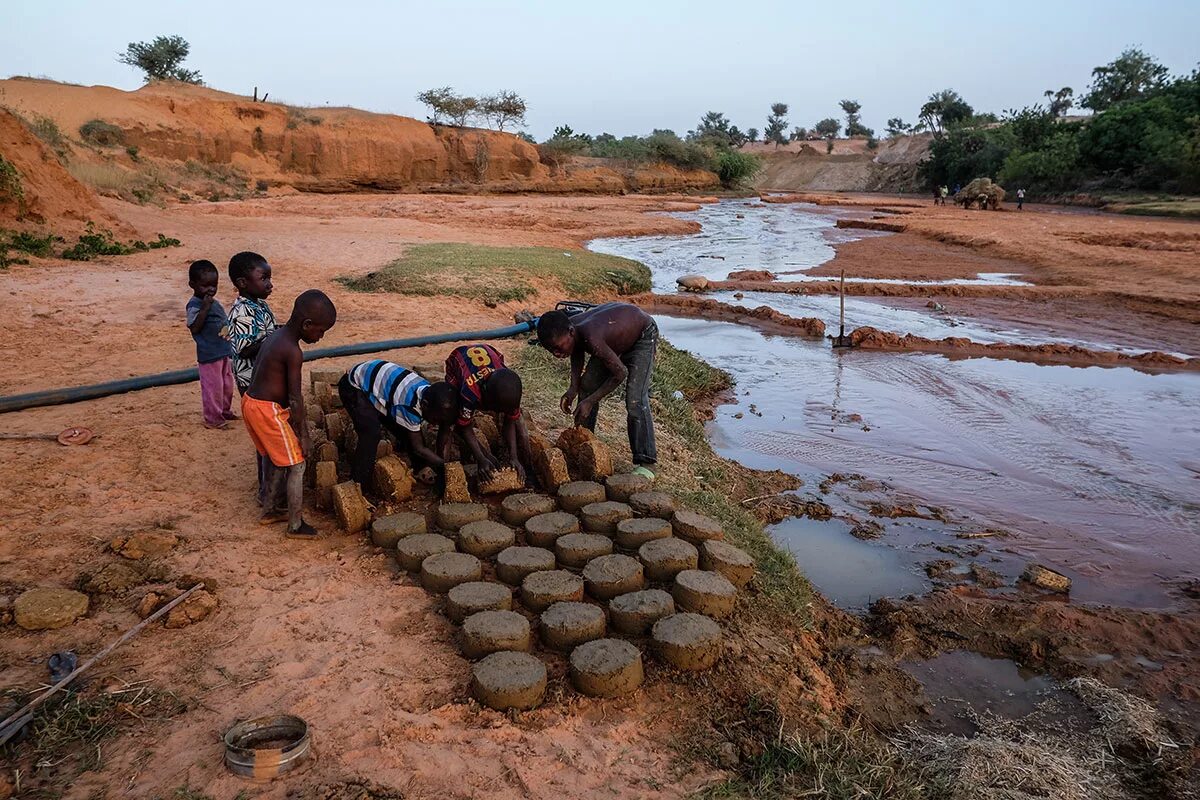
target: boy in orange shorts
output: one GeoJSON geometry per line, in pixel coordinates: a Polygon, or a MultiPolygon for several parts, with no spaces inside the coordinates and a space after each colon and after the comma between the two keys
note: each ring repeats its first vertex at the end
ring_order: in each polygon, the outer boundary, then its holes
{"type": "Polygon", "coordinates": [[[299,343],[315,344],[336,323],[336,308],[322,291],[309,289],[296,298],[289,321],[265,339],[257,355],[250,384],[242,402],[242,413],[246,428],[258,452],[280,469],[275,472],[264,507],[264,519],[277,516],[282,490],[286,484],[288,538],[316,538],[317,531],[302,520],[305,461],[310,444],[307,432],[301,375],[303,356],[299,343]]]}

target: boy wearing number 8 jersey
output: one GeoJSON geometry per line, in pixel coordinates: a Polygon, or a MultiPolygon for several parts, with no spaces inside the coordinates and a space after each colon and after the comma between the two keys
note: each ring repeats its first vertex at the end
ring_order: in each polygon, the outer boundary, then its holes
{"type": "MultiPolygon", "coordinates": [[[[503,424],[501,434],[510,454],[510,465],[524,482],[527,473],[521,459],[529,460],[529,437],[521,412],[522,384],[519,375],[506,367],[503,356],[494,348],[484,343],[457,347],[446,360],[446,382],[459,391],[460,411],[454,428],[471,452],[485,481],[499,465],[497,460],[483,448],[476,435],[474,418],[476,411],[495,412],[503,424]]],[[[444,456],[448,442],[448,426],[439,430],[439,450],[444,456]]]]}

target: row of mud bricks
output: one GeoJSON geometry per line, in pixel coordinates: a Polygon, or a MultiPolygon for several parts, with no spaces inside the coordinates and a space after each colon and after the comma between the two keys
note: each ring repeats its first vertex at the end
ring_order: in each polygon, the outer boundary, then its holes
{"type": "MultiPolygon", "coordinates": [[[[401,568],[417,575],[424,589],[443,598],[442,611],[457,625],[460,650],[472,663],[472,694],[481,704],[500,710],[536,708],[546,695],[548,670],[539,653],[565,653],[571,685],[584,696],[617,697],[636,690],[643,681],[643,650],[678,669],[696,671],[712,667],[722,651],[722,630],[717,621],[731,614],[738,590],[752,579],[756,565],[745,552],[724,542],[724,530],[716,520],[677,506],[670,494],[654,491],[649,478],[632,474],[613,474],[611,454],[586,430],[568,429],[552,447],[543,436],[535,436],[534,460],[540,483],[551,494],[509,493],[498,505],[473,502],[462,464],[447,465],[447,494],[430,516],[408,510],[371,518],[371,509],[355,482],[332,482],[327,499],[348,532],[369,531],[373,543],[393,552],[401,568]]],[[[374,487],[385,502],[407,500],[413,493],[413,477],[407,464],[381,446],[374,487]]],[[[313,380],[317,404],[330,404],[320,417],[310,408],[310,420],[325,420],[323,445],[351,447],[332,402],[321,372],[313,380]]],[[[336,451],[318,452],[317,488],[322,488],[322,471],[346,469],[336,461],[336,451]]],[[[520,482],[502,477],[477,488],[482,495],[521,489],[520,482]]],[[[486,426],[480,437],[493,440],[486,426]]]]}

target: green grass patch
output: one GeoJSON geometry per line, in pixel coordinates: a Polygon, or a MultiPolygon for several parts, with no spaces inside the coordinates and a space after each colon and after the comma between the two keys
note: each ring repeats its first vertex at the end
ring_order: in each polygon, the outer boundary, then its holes
{"type": "Polygon", "coordinates": [[[138,252],[146,252],[150,250],[181,246],[180,240],[168,237],[159,233],[157,239],[148,242],[136,240],[127,244],[117,241],[109,229],[96,229],[93,223],[89,222],[85,233],[80,236],[77,243],[63,252],[62,257],[69,260],[87,261],[99,256],[107,256],[126,255],[138,252]]]}
{"type": "Polygon", "coordinates": [[[453,243],[419,245],[407,249],[403,256],[376,271],[360,277],[342,277],[337,280],[351,290],[367,292],[389,292],[420,296],[453,296],[482,301],[506,302],[524,300],[536,294],[539,282],[554,281],[572,298],[585,299],[616,294],[625,295],[650,291],[650,270],[638,261],[580,250],[566,251],[556,248],[532,247],[495,247],[453,243]]]}
{"type": "Polygon", "coordinates": [[[1160,216],[1195,219],[1200,219],[1200,198],[1182,198],[1175,200],[1154,201],[1130,204],[1126,205],[1122,204],[1117,207],[1119,213],[1133,215],[1160,216]]]}

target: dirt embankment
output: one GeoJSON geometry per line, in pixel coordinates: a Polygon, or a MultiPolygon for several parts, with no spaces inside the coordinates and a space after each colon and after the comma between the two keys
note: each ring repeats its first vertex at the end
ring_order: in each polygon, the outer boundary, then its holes
{"type": "Polygon", "coordinates": [[[763,158],[765,167],[755,180],[755,187],[761,191],[797,191],[916,192],[922,190],[923,183],[918,174],[918,165],[927,155],[931,136],[925,134],[883,141],[873,150],[868,148],[866,139],[834,140],[832,152],[826,152],[825,141],[796,142],[780,147],[762,144],[749,145],[745,148],[763,158]]]}
{"type": "Polygon", "coordinates": [[[767,333],[781,333],[817,337],[824,336],[826,326],[822,320],[810,317],[794,318],[764,305],[751,309],[693,296],[645,294],[627,298],[647,311],[658,314],[727,321],[748,325],[767,333]]]}

